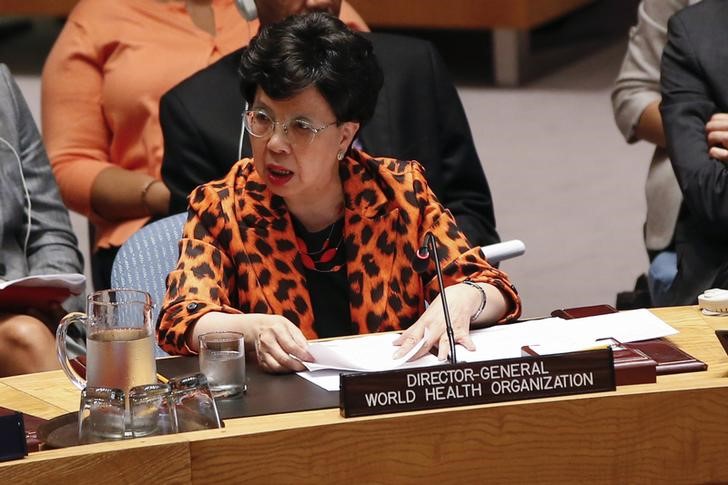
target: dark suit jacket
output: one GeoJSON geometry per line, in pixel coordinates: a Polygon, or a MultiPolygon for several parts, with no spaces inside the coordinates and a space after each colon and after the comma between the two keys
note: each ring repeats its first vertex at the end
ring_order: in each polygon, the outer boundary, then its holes
{"type": "MultiPolygon", "coordinates": [[[[439,56],[430,43],[406,37],[384,34],[366,34],[373,44],[384,73],[384,86],[380,94],[373,118],[360,131],[359,140],[365,150],[371,154],[421,162],[426,169],[428,182],[437,196],[454,215],[460,227],[474,246],[498,242],[491,194],[476,151],[462,104],[439,56]]],[[[244,103],[240,91],[238,70],[240,51],[236,51],[182,82],[161,98],[160,119],[164,137],[164,156],[161,176],[172,192],[170,212],[181,212],[187,209],[187,197],[196,186],[225,176],[236,161],[252,155],[246,134],[241,157],[238,153],[244,103]]]]}
{"type": "Polygon", "coordinates": [[[713,286],[726,287],[726,265],[728,261],[728,165],[709,157],[705,124],[715,112],[728,112],[728,1],[706,0],[681,11],[671,18],[668,25],[668,41],[663,54],[661,73],[662,97],[661,109],[670,157],[684,197],[683,205],[676,230],[676,248],[678,255],[678,273],[670,291],[672,304],[696,304],[699,293],[713,286]]]}

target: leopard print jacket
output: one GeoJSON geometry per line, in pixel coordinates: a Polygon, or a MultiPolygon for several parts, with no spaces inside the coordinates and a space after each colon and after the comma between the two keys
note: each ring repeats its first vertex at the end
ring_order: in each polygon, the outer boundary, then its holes
{"type": "MultiPolygon", "coordinates": [[[[308,340],[316,338],[312,306],[290,216],[283,199],[268,191],[254,169],[252,160],[244,159],[237,163],[225,178],[198,187],[191,195],[189,213],[180,244],[180,257],[176,268],[167,278],[168,288],[158,322],[158,342],[165,351],[175,354],[194,353],[186,344],[186,334],[200,317],[209,312],[278,314],[284,316],[300,328],[308,340]]],[[[414,323],[425,309],[425,300],[431,301],[439,294],[433,262],[421,276],[413,272],[412,263],[417,248],[421,246],[428,230],[437,237],[446,287],[468,279],[495,285],[505,296],[510,308],[502,321],[512,320],[520,316],[521,304],[516,291],[505,274],[488,264],[478,248],[471,248],[464,235],[457,229],[453,217],[442,206],[427,185],[420,163],[373,157],[354,149],[341,163],[340,170],[345,196],[344,237],[351,318],[360,334],[403,329],[414,323]]]]}

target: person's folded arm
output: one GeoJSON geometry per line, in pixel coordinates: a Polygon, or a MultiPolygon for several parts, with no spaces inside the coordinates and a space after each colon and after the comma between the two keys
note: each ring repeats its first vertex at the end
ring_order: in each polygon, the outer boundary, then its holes
{"type": "Polygon", "coordinates": [[[678,16],[669,21],[668,38],[662,61],[662,100],[661,109],[667,142],[667,148],[687,206],[692,216],[701,223],[704,229],[720,239],[728,238],[724,229],[728,226],[728,167],[723,163],[710,157],[705,125],[717,109],[711,94],[713,90],[704,77],[704,72],[691,50],[689,34],[678,16]]]}
{"type": "Polygon", "coordinates": [[[661,147],[665,147],[665,140],[659,108],[660,97],[660,60],[667,36],[667,22],[670,17],[688,4],[688,0],[644,0],[639,4],[637,24],[630,30],[627,50],[613,89],[611,95],[613,111],[616,124],[627,141],[631,143],[641,140],[645,140],[661,147]]]}
{"type": "Polygon", "coordinates": [[[728,113],[715,113],[711,118],[706,125],[706,129],[709,147],[709,155],[714,158],[723,162],[728,162],[728,113]]]}

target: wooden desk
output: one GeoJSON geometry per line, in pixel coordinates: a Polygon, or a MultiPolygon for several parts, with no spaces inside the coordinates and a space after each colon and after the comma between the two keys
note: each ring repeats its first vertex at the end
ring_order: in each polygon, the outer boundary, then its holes
{"type": "MultiPolygon", "coordinates": [[[[693,307],[654,310],[656,314],[682,331],[671,340],[710,366],[707,372],[661,376],[657,383],[622,387],[614,392],[350,419],[341,418],[335,409],[228,420],[225,429],[86,446],[35,453],[23,460],[0,464],[0,483],[46,482],[77,483],[121,482],[218,483],[222,482],[283,483],[479,482],[606,483],[658,482],[683,483],[728,481],[728,461],[723,448],[728,439],[728,358],[712,332],[717,328],[728,328],[728,318],[704,317],[693,307]]],[[[30,412],[30,406],[38,406],[38,401],[49,403],[49,413],[77,409],[72,389],[59,372],[0,380],[0,405],[4,405],[7,388],[27,395],[27,405],[17,401],[15,408],[30,412]]]]}

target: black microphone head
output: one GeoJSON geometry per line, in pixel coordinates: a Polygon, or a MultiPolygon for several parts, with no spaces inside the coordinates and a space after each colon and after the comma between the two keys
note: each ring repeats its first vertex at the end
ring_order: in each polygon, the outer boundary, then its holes
{"type": "Polygon", "coordinates": [[[430,254],[429,249],[425,246],[421,246],[416,252],[412,262],[412,266],[415,272],[419,274],[425,272],[429,264],[430,258],[430,254]]]}

